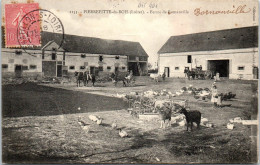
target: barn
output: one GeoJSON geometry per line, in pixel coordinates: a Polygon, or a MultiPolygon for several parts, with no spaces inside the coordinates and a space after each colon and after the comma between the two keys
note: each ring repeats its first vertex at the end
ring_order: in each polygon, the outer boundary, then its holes
{"type": "Polygon", "coordinates": [[[258,79],[258,26],[247,27],[221,30],[175,36],[171,36],[158,52],[158,67],[161,74],[165,72],[167,77],[185,77],[184,69],[199,68],[203,70],[210,70],[214,74],[219,73],[220,77],[234,79],[258,79]]]}
{"type": "Polygon", "coordinates": [[[135,42],[119,40],[108,40],[99,38],[79,36],[73,35],[52,33],[48,32],[42,32],[41,39],[42,47],[26,48],[26,50],[15,48],[5,48],[2,43],[2,75],[5,77],[15,76],[16,77],[40,76],[55,77],[61,77],[65,75],[71,75],[76,71],[90,71],[91,73],[101,75],[99,76],[110,74],[117,71],[122,72],[133,71],[134,75],[141,75],[147,73],[147,64],[148,56],[147,54],[139,42],[135,42]]]}

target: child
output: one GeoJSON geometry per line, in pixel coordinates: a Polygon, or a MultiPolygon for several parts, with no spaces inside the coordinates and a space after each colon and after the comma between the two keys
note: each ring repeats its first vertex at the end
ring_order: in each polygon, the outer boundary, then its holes
{"type": "Polygon", "coordinates": [[[222,98],[219,94],[217,100],[217,107],[218,107],[222,108],[222,98]]]}
{"type": "Polygon", "coordinates": [[[218,96],[217,86],[214,84],[212,85],[211,94],[212,94],[211,101],[212,102],[214,103],[214,106],[217,106],[218,96]]]}

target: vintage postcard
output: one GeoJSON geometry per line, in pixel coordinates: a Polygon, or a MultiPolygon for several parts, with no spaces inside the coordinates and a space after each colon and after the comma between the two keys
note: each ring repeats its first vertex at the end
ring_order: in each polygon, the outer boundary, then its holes
{"type": "Polygon", "coordinates": [[[257,0],[95,0],[2,0],[1,5],[2,22],[1,31],[1,40],[2,110],[2,163],[13,164],[101,164],[105,163],[114,164],[222,164],[248,164],[259,163],[258,100],[259,56],[258,43],[259,9],[257,0]]]}

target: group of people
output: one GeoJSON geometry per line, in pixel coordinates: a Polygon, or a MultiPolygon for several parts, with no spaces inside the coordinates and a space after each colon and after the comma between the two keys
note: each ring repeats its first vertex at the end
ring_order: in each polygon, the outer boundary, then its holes
{"type": "Polygon", "coordinates": [[[94,86],[96,81],[95,74],[92,74],[88,71],[84,71],[86,72],[75,72],[75,74],[77,81],[77,86],[80,86],[80,81],[82,80],[85,87],[87,85],[90,80],[92,82],[92,86],[94,86]]]}
{"type": "Polygon", "coordinates": [[[93,86],[94,86],[96,81],[95,74],[90,74],[90,72],[89,71],[85,71],[83,75],[83,82],[85,87],[91,79],[91,81],[93,86]]]}
{"type": "Polygon", "coordinates": [[[118,81],[123,81],[123,85],[126,86],[126,84],[130,83],[131,80],[133,76],[133,73],[131,69],[125,76],[121,75],[120,76],[118,71],[117,70],[114,74],[113,72],[110,77],[115,85],[116,85],[118,81]]]}

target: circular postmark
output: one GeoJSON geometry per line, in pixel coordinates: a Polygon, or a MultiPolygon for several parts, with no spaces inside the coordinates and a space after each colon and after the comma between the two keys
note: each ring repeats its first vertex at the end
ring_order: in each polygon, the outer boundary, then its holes
{"type": "Polygon", "coordinates": [[[64,28],[62,23],[58,17],[50,11],[42,9],[37,9],[29,12],[24,15],[20,21],[18,25],[17,32],[17,40],[20,46],[23,50],[29,54],[33,54],[28,51],[25,51],[31,48],[39,47],[42,47],[50,41],[54,41],[58,46],[57,50],[58,49],[62,46],[64,38],[64,28]]]}

